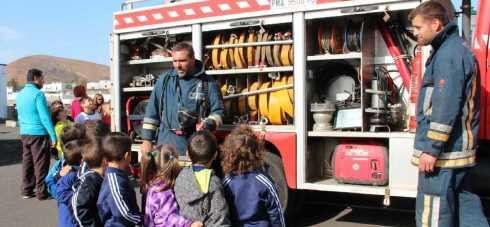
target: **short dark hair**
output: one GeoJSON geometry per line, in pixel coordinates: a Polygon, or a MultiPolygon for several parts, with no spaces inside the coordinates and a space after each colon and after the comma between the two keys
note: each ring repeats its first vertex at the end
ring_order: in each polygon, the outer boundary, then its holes
{"type": "Polygon", "coordinates": [[[103,155],[106,160],[110,162],[115,161],[120,161],[124,159],[125,154],[131,150],[131,142],[132,144],[130,137],[124,133],[120,132],[112,132],[103,139],[102,147],[103,149],[103,155]]]}
{"type": "Polygon", "coordinates": [[[192,58],[196,57],[192,46],[189,42],[183,41],[178,43],[172,48],[173,53],[175,51],[182,51],[184,50],[188,52],[188,56],[192,58]]]}
{"type": "Polygon", "coordinates": [[[86,88],[82,85],[78,85],[73,88],[73,92],[75,97],[83,97],[87,96],[86,92],[86,88]]]}
{"type": "Polygon", "coordinates": [[[82,156],[87,165],[90,169],[97,168],[101,167],[102,165],[103,155],[102,148],[100,140],[96,139],[87,139],[84,148],[82,152],[82,156]]]}
{"type": "Polygon", "coordinates": [[[55,125],[56,125],[56,124],[58,121],[57,116],[58,118],[58,116],[61,112],[65,111],[65,110],[61,108],[57,108],[57,109],[50,110],[53,112],[51,112],[51,116],[52,124],[55,125]]]}
{"type": "Polygon", "coordinates": [[[32,68],[28,70],[27,75],[27,81],[30,82],[34,81],[36,77],[37,78],[41,77],[43,76],[43,72],[41,70],[34,68],[32,68]]]}
{"type": "Polygon", "coordinates": [[[63,155],[65,162],[69,165],[79,165],[81,161],[82,157],[82,153],[84,146],[83,141],[81,140],[72,140],[65,144],[64,145],[64,157],[63,155]]]}
{"type": "Polygon", "coordinates": [[[446,8],[440,3],[436,1],[432,0],[433,1],[427,1],[422,3],[410,12],[408,16],[410,21],[412,21],[415,17],[421,15],[424,19],[429,20],[436,19],[440,21],[443,25],[446,25],[449,21],[449,17],[446,8]]]}
{"type": "Polygon", "coordinates": [[[88,120],[83,123],[83,125],[85,129],[85,137],[87,138],[91,138],[96,139],[100,141],[103,137],[107,136],[110,132],[110,130],[108,126],[101,120],[88,120]]]}
{"type": "Polygon", "coordinates": [[[63,144],[65,144],[73,140],[82,140],[85,136],[85,129],[83,125],[79,124],[74,124],[74,125],[64,128],[61,136],[61,140],[63,144]]]}
{"type": "Polygon", "coordinates": [[[190,160],[191,158],[192,163],[203,164],[209,163],[215,157],[217,150],[217,142],[215,136],[210,132],[206,130],[202,130],[204,131],[199,131],[193,134],[189,140],[188,147],[188,153],[190,160]]]}

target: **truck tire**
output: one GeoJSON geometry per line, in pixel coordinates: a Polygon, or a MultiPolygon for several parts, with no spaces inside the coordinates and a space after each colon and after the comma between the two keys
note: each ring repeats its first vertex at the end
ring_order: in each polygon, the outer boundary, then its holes
{"type": "Polygon", "coordinates": [[[303,194],[300,190],[289,189],[286,179],[283,165],[282,160],[279,155],[269,151],[266,151],[264,155],[264,165],[265,171],[272,179],[274,183],[283,209],[283,213],[287,221],[289,220],[293,220],[296,215],[301,210],[303,199],[303,194]]]}
{"type": "Polygon", "coordinates": [[[277,191],[284,214],[288,203],[288,188],[285,176],[284,171],[282,160],[278,155],[268,151],[266,151],[264,155],[264,167],[265,171],[272,179],[277,191]]]}

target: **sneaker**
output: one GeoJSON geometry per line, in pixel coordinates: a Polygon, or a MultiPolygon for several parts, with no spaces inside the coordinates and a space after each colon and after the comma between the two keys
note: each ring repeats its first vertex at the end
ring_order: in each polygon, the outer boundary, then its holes
{"type": "Polygon", "coordinates": [[[22,199],[29,199],[35,197],[34,195],[24,195],[23,194],[22,199]]]}

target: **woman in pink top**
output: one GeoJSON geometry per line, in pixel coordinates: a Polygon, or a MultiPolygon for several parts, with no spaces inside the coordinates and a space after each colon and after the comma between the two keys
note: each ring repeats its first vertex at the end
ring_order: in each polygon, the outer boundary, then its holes
{"type": "Polygon", "coordinates": [[[71,116],[74,120],[77,117],[80,112],[82,112],[82,108],[80,103],[80,99],[87,96],[85,87],[82,85],[78,85],[73,88],[73,92],[75,97],[72,102],[71,105],[71,116]]]}

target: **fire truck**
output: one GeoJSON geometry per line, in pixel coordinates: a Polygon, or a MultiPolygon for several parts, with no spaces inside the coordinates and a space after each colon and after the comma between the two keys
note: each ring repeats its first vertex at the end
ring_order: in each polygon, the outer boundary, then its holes
{"type": "MultiPolygon", "coordinates": [[[[132,5],[138,1],[125,1],[121,11],[114,13],[114,27],[111,36],[111,65],[113,130],[127,132],[135,141],[133,148],[138,151],[138,138],[147,101],[157,77],[172,68],[171,48],[176,42],[187,41],[193,45],[196,58],[204,63],[207,73],[218,81],[223,98],[225,111],[224,125],[215,132],[220,139],[237,124],[247,123],[265,139],[267,151],[265,158],[267,170],[274,180],[284,205],[289,203],[290,208],[300,190],[309,190],[377,195],[389,206],[390,197],[416,197],[418,169],[410,163],[414,139],[414,107],[425,61],[430,51],[428,47],[416,47],[411,34],[408,13],[419,4],[417,0],[184,0],[137,8],[132,5]]],[[[490,136],[487,92],[490,84],[485,80],[488,68],[488,31],[490,27],[484,16],[490,9],[490,3],[480,1],[478,24],[473,42],[482,77],[481,148],[485,147],[490,136]]],[[[480,165],[474,174],[477,179],[484,179],[488,174],[485,154],[479,156],[480,165]]],[[[488,191],[488,183],[476,187],[482,191],[488,191]]]]}

